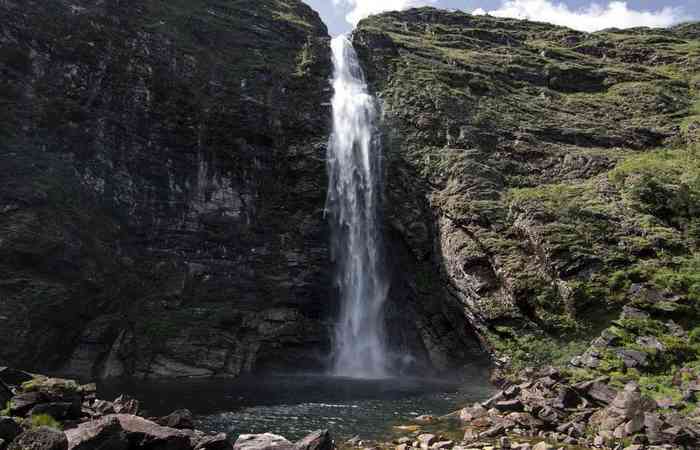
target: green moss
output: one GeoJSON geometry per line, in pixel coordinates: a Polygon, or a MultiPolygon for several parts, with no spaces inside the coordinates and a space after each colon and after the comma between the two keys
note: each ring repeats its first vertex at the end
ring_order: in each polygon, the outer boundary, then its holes
{"type": "Polygon", "coordinates": [[[51,416],[47,414],[40,414],[36,415],[32,415],[29,419],[30,426],[32,429],[41,427],[43,426],[51,428],[59,431],[63,429],[63,425],[58,421],[51,416]]]}

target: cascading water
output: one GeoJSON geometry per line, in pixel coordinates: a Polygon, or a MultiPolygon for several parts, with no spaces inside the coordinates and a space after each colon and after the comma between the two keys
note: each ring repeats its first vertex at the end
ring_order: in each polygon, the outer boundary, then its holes
{"type": "Polygon", "coordinates": [[[376,378],[387,375],[387,355],[384,331],[383,306],[387,296],[388,284],[385,279],[382,265],[383,247],[380,230],[379,211],[381,196],[381,148],[375,124],[376,111],[374,98],[370,95],[354,47],[344,35],[333,39],[332,44],[334,69],[333,132],[329,145],[328,165],[329,181],[327,208],[331,223],[333,253],[337,268],[336,280],[341,302],[340,315],[335,334],[334,375],[363,378],[376,378]]]}

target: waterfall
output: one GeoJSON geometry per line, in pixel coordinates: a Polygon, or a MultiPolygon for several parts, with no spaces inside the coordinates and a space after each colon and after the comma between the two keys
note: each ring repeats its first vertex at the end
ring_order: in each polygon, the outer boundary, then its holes
{"type": "Polygon", "coordinates": [[[385,341],[383,308],[387,295],[388,285],[383,264],[383,243],[381,237],[379,214],[381,198],[381,148],[376,127],[376,111],[374,98],[369,94],[362,70],[351,42],[343,35],[332,40],[333,61],[334,65],[333,132],[329,145],[328,163],[329,185],[326,211],[330,217],[333,255],[337,268],[336,281],[341,303],[339,320],[336,326],[334,349],[334,371],[335,375],[363,378],[373,378],[385,376],[387,372],[387,354],[385,341]]]}

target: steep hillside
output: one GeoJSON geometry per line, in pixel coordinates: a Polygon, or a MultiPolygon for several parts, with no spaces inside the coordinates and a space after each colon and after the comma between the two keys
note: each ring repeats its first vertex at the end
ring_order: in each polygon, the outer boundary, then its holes
{"type": "Polygon", "coordinates": [[[34,369],[58,369],[84,375],[186,376],[233,375],[255,368],[320,365],[327,352],[328,289],[330,284],[323,206],[325,198],[325,144],[328,135],[330,59],[326,27],[309,7],[296,0],[150,0],[142,2],[44,0],[1,3],[0,13],[0,219],[0,361],[34,369]]]}
{"type": "Polygon", "coordinates": [[[466,318],[507,376],[527,366],[554,363],[563,365],[586,350],[591,340],[607,328],[605,343],[575,361],[584,378],[601,372],[618,378],[617,383],[647,377],[673,377],[673,367],[699,367],[697,318],[700,311],[699,237],[700,163],[698,156],[700,136],[700,24],[688,24],[669,29],[611,30],[589,34],[547,24],[481,16],[423,8],[372,17],[361,22],[353,37],[372,85],[383,105],[388,171],[387,205],[392,229],[409,245],[418,274],[412,288],[459,303],[466,318]]]}

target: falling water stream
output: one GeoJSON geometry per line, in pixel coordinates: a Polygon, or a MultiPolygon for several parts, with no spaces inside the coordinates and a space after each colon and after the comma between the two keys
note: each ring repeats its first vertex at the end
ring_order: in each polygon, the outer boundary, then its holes
{"type": "Polygon", "coordinates": [[[332,230],[332,247],[337,269],[336,280],[341,306],[339,319],[336,327],[333,370],[327,375],[310,374],[257,376],[235,380],[197,380],[155,383],[141,381],[100,385],[101,397],[108,398],[126,392],[141,398],[146,408],[157,414],[164,414],[177,408],[189,408],[195,413],[197,428],[213,432],[225,431],[234,438],[239,434],[272,431],[297,440],[314,429],[329,428],[335,437],[346,438],[359,434],[364,438],[385,438],[391,435],[393,425],[409,423],[413,417],[423,413],[445,414],[465,404],[488,397],[491,389],[488,383],[488,370],[478,366],[460,374],[460,382],[454,379],[434,380],[409,378],[391,372],[385,340],[383,309],[389,284],[385,278],[379,210],[382,184],[381,147],[377,132],[375,100],[369,93],[356,53],[346,37],[337,37],[332,42],[334,68],[333,129],[328,156],[329,186],[327,212],[332,230]]]}
{"type": "Polygon", "coordinates": [[[340,314],[335,333],[334,375],[361,378],[380,378],[386,376],[388,371],[384,327],[383,306],[387,295],[388,285],[382,269],[383,247],[380,230],[379,213],[381,194],[381,148],[376,127],[375,99],[370,95],[355,51],[350,41],[343,35],[332,40],[333,61],[334,65],[333,132],[329,145],[328,163],[329,185],[326,209],[330,219],[332,234],[332,249],[337,269],[336,281],[340,299],[340,314]]]}

